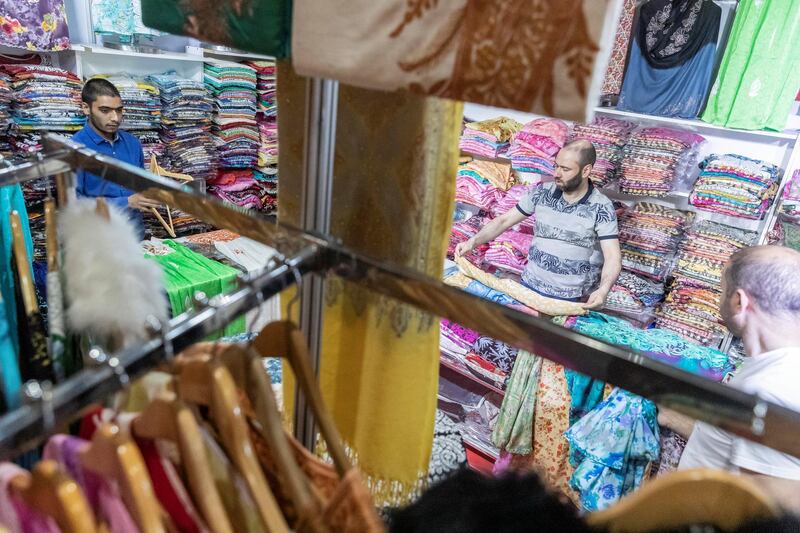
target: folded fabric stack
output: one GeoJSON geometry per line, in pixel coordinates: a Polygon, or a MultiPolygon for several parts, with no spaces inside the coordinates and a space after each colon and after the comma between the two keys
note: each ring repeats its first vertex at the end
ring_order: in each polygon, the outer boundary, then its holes
{"type": "Polygon", "coordinates": [[[162,142],[161,137],[158,131],[139,130],[130,132],[135,135],[141,143],[143,151],[145,168],[149,169],[153,154],[160,166],[165,164],[167,150],[166,145],[162,142]]]}
{"type": "Polygon", "coordinates": [[[42,137],[41,133],[32,131],[23,132],[12,127],[6,138],[11,152],[16,156],[25,157],[31,154],[39,152],[43,150],[42,137]]]}
{"type": "Polygon", "coordinates": [[[800,214],[800,169],[796,169],[793,173],[785,187],[783,193],[783,200],[781,206],[781,210],[786,214],[793,216],[800,214]]]}
{"type": "Polygon", "coordinates": [[[81,108],[81,81],[75,74],[58,68],[38,65],[1,65],[0,70],[11,77],[11,86],[14,92],[13,96],[12,115],[16,127],[21,131],[47,130],[56,131],[77,131],[85,124],[85,117],[81,108]]]}
{"type": "Polygon", "coordinates": [[[650,314],[654,311],[656,306],[664,299],[664,284],[630,272],[623,270],[608,295],[605,308],[612,311],[635,314],[635,315],[650,314]]]}
{"type": "Polygon", "coordinates": [[[663,282],[669,272],[680,240],[685,228],[693,219],[693,214],[679,211],[655,204],[642,202],[619,217],[619,237],[621,245],[623,269],[663,282]]]}
{"type": "Polygon", "coordinates": [[[246,209],[263,210],[270,204],[269,196],[271,187],[266,183],[255,179],[255,171],[251,169],[227,169],[220,170],[214,179],[207,181],[207,192],[225,201],[246,209]]]}
{"type": "Polygon", "coordinates": [[[459,325],[446,319],[442,319],[440,323],[440,349],[442,353],[450,359],[462,361],[472,348],[475,341],[480,337],[479,333],[459,325]]]}
{"type": "Polygon", "coordinates": [[[761,219],[775,198],[780,177],[780,170],[777,166],[735,154],[716,155],[712,154],[701,165],[702,170],[690,196],[690,203],[701,209],[749,219],[761,219]]]}
{"type": "MultiPolygon", "coordinates": [[[[453,259],[456,246],[460,243],[472,238],[483,226],[489,220],[482,217],[475,216],[463,222],[455,223],[452,228],[447,253],[447,257],[453,259]]],[[[482,265],[484,262],[485,255],[489,248],[489,244],[483,244],[475,249],[466,256],[469,261],[476,265],[482,265]]]]}
{"type": "Polygon", "coordinates": [[[624,147],[619,184],[622,192],[629,194],[649,196],[664,196],[672,190],[676,177],[683,177],[693,164],[699,144],[705,140],[702,136],[684,131],[658,127],[641,129],[635,132],[624,147]]]}
{"type": "Polygon", "coordinates": [[[457,176],[466,175],[473,177],[477,181],[486,185],[491,185],[503,191],[509,190],[515,183],[515,179],[511,171],[511,166],[505,163],[494,162],[479,160],[473,160],[459,167],[457,176]]]}
{"type": "Polygon", "coordinates": [[[265,194],[263,198],[264,204],[262,211],[266,213],[271,214],[275,212],[277,208],[278,182],[278,176],[277,172],[266,173],[256,170],[254,173],[254,178],[260,187],[264,190],[265,194]]]}
{"type": "Polygon", "coordinates": [[[461,137],[459,146],[461,151],[481,157],[495,158],[505,153],[512,135],[522,127],[520,123],[510,118],[502,117],[476,122],[467,123],[461,137]]]}
{"type": "Polygon", "coordinates": [[[251,61],[244,63],[256,71],[257,79],[258,109],[259,114],[265,117],[274,117],[277,115],[276,66],[274,61],[251,61]]]}
{"type": "Polygon", "coordinates": [[[678,277],[673,283],[664,303],[657,313],[656,324],[657,328],[673,331],[689,339],[707,346],[717,344],[724,337],[727,332],[719,311],[719,306],[721,295],[719,288],[694,279],[678,277]]]}
{"type": "MultiPolygon", "coordinates": [[[[504,196],[497,201],[491,209],[491,213],[493,217],[499,216],[515,208],[519,202],[529,191],[530,187],[525,185],[514,185],[507,191],[504,196]]],[[[516,231],[533,235],[535,227],[535,218],[532,216],[527,218],[512,228],[516,231]]]]}
{"type": "Polygon", "coordinates": [[[590,177],[596,185],[603,187],[616,180],[618,169],[622,160],[623,148],[627,141],[630,134],[636,127],[635,123],[597,116],[590,124],[576,124],[573,128],[572,136],[573,140],[584,139],[590,141],[595,147],[597,158],[590,177]]]}
{"type": "Polygon", "coordinates": [[[159,88],[162,107],[161,119],[162,123],[161,137],[166,147],[166,160],[163,166],[173,171],[190,175],[196,179],[208,179],[214,176],[216,171],[216,160],[214,147],[210,135],[210,129],[212,109],[212,101],[203,83],[188,79],[181,78],[174,73],[168,73],[148,77],[159,88]]]}
{"type": "Polygon", "coordinates": [[[658,314],[656,323],[658,327],[672,330],[686,337],[708,345],[718,342],[726,332],[719,314],[720,286],[723,268],[730,255],[743,248],[750,246],[756,242],[757,233],[726,226],[703,219],[687,231],[686,238],[681,244],[677,264],[673,272],[675,280],[658,314]]]}
{"type": "Polygon", "coordinates": [[[492,266],[521,275],[528,262],[528,255],[533,238],[532,235],[512,230],[507,230],[490,243],[488,249],[485,254],[485,261],[492,266]]]}
{"type": "Polygon", "coordinates": [[[568,127],[562,120],[542,118],[531,121],[522,127],[518,132],[513,135],[507,154],[511,160],[513,169],[517,171],[540,174],[547,176],[553,176],[555,172],[555,157],[567,140],[568,127]]]}
{"type": "Polygon", "coordinates": [[[256,120],[257,106],[257,97],[256,93],[257,77],[255,69],[243,64],[227,62],[205,63],[204,74],[204,81],[210,93],[214,98],[214,111],[212,131],[214,143],[217,149],[218,163],[221,168],[254,168],[258,162],[258,152],[261,145],[261,138],[256,120]]]}
{"type": "Polygon", "coordinates": [[[10,111],[13,94],[11,84],[11,78],[3,72],[0,72],[0,130],[4,131],[11,121],[10,111]]]}
{"type": "Polygon", "coordinates": [[[155,84],[148,80],[135,78],[127,74],[95,76],[109,80],[119,90],[124,107],[124,119],[123,128],[129,131],[134,130],[159,130],[161,123],[161,103],[159,91],[155,84]]]}
{"type": "Polygon", "coordinates": [[[456,177],[456,192],[455,201],[478,207],[485,211],[490,212],[497,202],[505,196],[504,192],[493,185],[484,177],[472,171],[460,169],[456,177]]]}
{"type": "Polygon", "coordinates": [[[262,119],[259,114],[258,122],[258,126],[260,137],[260,143],[258,151],[258,168],[264,168],[274,166],[278,164],[278,136],[277,121],[273,119],[262,119]]]}

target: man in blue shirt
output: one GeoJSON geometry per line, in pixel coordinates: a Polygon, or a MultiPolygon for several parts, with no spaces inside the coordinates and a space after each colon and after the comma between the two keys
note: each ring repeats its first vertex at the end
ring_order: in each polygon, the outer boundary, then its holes
{"type": "MultiPolygon", "coordinates": [[[[112,83],[104,79],[95,78],[87,81],[82,90],[82,108],[87,117],[87,125],[73,136],[75,140],[98,152],[142,168],[144,164],[143,150],[139,141],[135,136],[120,129],[123,119],[124,108],[119,91],[112,83]]],[[[159,204],[112,182],[105,180],[94,174],[81,170],[77,174],[77,196],[93,198],[102,197],[127,213],[138,224],[140,233],[144,233],[140,210],[146,210],[159,204]]]]}

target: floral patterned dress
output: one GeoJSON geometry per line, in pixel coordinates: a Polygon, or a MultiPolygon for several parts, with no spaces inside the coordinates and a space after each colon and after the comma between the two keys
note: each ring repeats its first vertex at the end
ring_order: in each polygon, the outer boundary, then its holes
{"type": "Polygon", "coordinates": [[[66,13],[63,0],[0,0],[0,45],[36,51],[55,51],[67,49],[70,45],[66,13]]]}

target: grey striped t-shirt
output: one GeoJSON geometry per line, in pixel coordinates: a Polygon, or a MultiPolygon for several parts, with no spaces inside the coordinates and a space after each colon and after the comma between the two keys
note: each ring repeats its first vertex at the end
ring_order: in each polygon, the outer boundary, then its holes
{"type": "Polygon", "coordinates": [[[564,199],[562,191],[552,183],[533,188],[518,202],[517,209],[526,216],[535,216],[535,236],[529,252],[529,261],[521,280],[531,289],[545,296],[568,300],[580,300],[591,292],[598,281],[602,267],[603,257],[599,249],[599,240],[618,238],[617,218],[612,202],[590,183],[588,192],[577,202],[569,203],[564,199]]]}

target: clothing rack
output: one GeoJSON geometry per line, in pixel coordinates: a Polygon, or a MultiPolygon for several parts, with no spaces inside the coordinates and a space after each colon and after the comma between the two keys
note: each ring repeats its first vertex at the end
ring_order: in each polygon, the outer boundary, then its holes
{"type": "MultiPolygon", "coordinates": [[[[287,257],[296,257],[313,249],[313,260],[300,262],[302,272],[334,274],[374,291],[397,299],[573,369],[645,397],[660,404],[778,450],[800,457],[800,414],[749,394],[691,374],[641,355],[588,337],[556,325],[544,318],[534,317],[469,294],[412,270],[396,266],[353,252],[334,239],[278,224],[212,198],[191,192],[175,183],[152,175],[143,170],[96,153],[68,139],[55,135],[46,135],[44,141],[48,155],[40,161],[0,170],[0,186],[46,175],[33,168],[60,168],[62,172],[82,168],[150,198],[179,209],[221,228],[225,228],[274,247],[287,257]]],[[[119,378],[109,368],[92,373],[92,388],[101,389],[90,397],[75,398],[67,394],[75,378],[53,389],[52,410],[29,406],[0,418],[0,456],[12,452],[7,446],[32,440],[37,427],[40,434],[48,411],[56,413],[56,421],[119,388],[119,378]],[[13,433],[24,430],[24,439],[13,433]],[[69,398],[69,406],[60,405],[69,398]]],[[[117,354],[128,375],[139,375],[163,359],[163,342],[156,338],[141,347],[117,354]],[[139,366],[128,367],[134,360],[140,361],[139,366]]],[[[172,346],[175,351],[202,337],[203,329],[172,346]]],[[[265,275],[280,277],[269,287],[274,288],[289,280],[288,270],[265,275]]],[[[233,319],[233,310],[223,315],[233,319]]],[[[235,311],[245,311],[244,304],[235,311]]]]}

